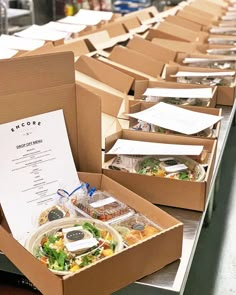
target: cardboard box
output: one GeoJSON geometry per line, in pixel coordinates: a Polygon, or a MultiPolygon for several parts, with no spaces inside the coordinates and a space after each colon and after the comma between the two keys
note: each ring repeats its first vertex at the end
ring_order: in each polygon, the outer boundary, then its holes
{"type": "MultiPolygon", "coordinates": [[[[207,88],[210,86],[199,85],[193,84],[189,84],[179,83],[162,80],[163,81],[147,81],[149,82],[143,81],[137,81],[135,85],[134,99],[142,99],[143,95],[143,94],[147,88],[153,88],[157,87],[166,88],[183,89],[202,88],[207,88]]],[[[216,104],[217,94],[217,87],[211,87],[212,89],[212,94],[213,92],[212,98],[210,101],[209,107],[213,107],[214,108],[216,104]]]]}
{"type": "MultiPolygon", "coordinates": [[[[210,108],[194,106],[178,106],[181,108],[192,111],[207,114],[218,116],[221,116],[222,112],[222,109],[210,108]]],[[[140,112],[149,108],[155,105],[157,103],[142,101],[143,102],[138,102],[135,100],[131,101],[130,100],[130,104],[129,113],[133,113],[140,112]]],[[[218,138],[220,129],[221,122],[220,121],[213,125],[214,134],[208,139],[214,139],[218,138]]],[[[130,117],[129,121],[130,123],[129,127],[131,127],[137,124],[138,120],[134,118],[130,117]]],[[[204,138],[199,136],[194,135],[185,135],[188,137],[193,137],[204,138]]],[[[183,134],[174,134],[177,136],[186,136],[183,134]]],[[[167,136],[170,134],[166,134],[167,136]]]]}
{"type": "Polygon", "coordinates": [[[181,41],[164,39],[160,38],[153,38],[152,41],[152,43],[159,44],[163,47],[174,51],[176,52],[180,52],[191,53],[195,51],[196,49],[196,44],[194,43],[187,42],[181,41]]]}
{"type": "Polygon", "coordinates": [[[120,46],[116,46],[112,51],[109,57],[110,60],[123,65],[134,69],[138,71],[142,72],[155,78],[160,75],[161,75],[164,65],[164,63],[160,61],[157,61],[143,54],[137,52],[133,50],[120,46]]]}
{"type": "MultiPolygon", "coordinates": [[[[176,65],[168,65],[166,68],[166,80],[169,81],[176,81],[176,78],[172,77],[171,76],[171,75],[175,75],[178,71],[199,72],[205,72],[203,71],[210,72],[217,72],[217,71],[221,72],[225,70],[211,69],[213,68],[206,68],[192,67],[176,65]]],[[[217,86],[217,93],[216,104],[219,105],[226,105],[231,106],[234,104],[235,96],[235,86],[231,87],[225,86],[217,86]]]]}
{"type": "Polygon", "coordinates": [[[143,242],[125,249],[118,253],[97,263],[85,268],[76,274],[64,276],[56,276],[37,260],[12,237],[9,231],[5,228],[6,224],[5,220],[1,223],[0,228],[1,239],[0,244],[1,249],[7,256],[32,283],[44,294],[50,294],[67,295],[75,293],[79,289],[85,294],[96,294],[97,290],[102,294],[109,294],[155,271],[180,258],[182,250],[183,224],[135,194],[103,175],[99,174],[79,173],[79,176],[82,181],[88,182],[99,189],[107,191],[119,199],[143,214],[163,228],[163,232],[154,236],[143,242]],[[112,272],[112,280],[108,279],[112,272]],[[89,283],[91,280],[93,276],[93,284],[89,283]]]}
{"type": "Polygon", "coordinates": [[[165,48],[160,45],[153,43],[142,38],[137,36],[134,36],[128,43],[126,47],[146,55],[158,61],[162,61],[166,63],[167,63],[171,60],[173,60],[174,61],[176,56],[176,52],[169,49],[165,48]]]}
{"type": "Polygon", "coordinates": [[[174,40],[188,42],[202,42],[207,39],[208,35],[207,33],[203,32],[198,32],[187,29],[182,26],[176,25],[175,24],[165,21],[161,23],[160,23],[156,29],[150,29],[149,32],[146,37],[147,40],[151,40],[154,38],[158,38],[174,40]]]}
{"type": "Polygon", "coordinates": [[[133,84],[132,87],[132,91],[134,88],[134,84],[135,84],[137,80],[156,81],[157,81],[158,77],[157,78],[150,75],[146,74],[145,73],[132,68],[124,65],[120,63],[112,61],[110,59],[99,56],[97,59],[110,66],[134,78],[135,79],[133,84]]]}
{"type": "MultiPolygon", "coordinates": [[[[152,142],[174,144],[204,145],[204,150],[207,150],[210,156],[209,164],[206,175],[205,180],[200,182],[190,181],[184,181],[162,177],[142,175],[134,173],[130,173],[121,171],[107,169],[104,162],[103,171],[104,174],[138,194],[149,201],[155,204],[170,206],[194,210],[200,211],[204,211],[208,194],[214,167],[217,141],[210,139],[195,138],[183,136],[168,135],[138,131],[124,130],[114,134],[106,139],[106,146],[105,151],[107,152],[115,143],[119,138],[124,139],[152,142]]],[[[113,158],[110,154],[105,157],[105,162],[113,158]]]]}
{"type": "Polygon", "coordinates": [[[211,22],[216,21],[218,20],[219,16],[209,12],[211,10],[206,11],[200,8],[202,6],[198,5],[198,7],[194,6],[191,6],[191,4],[186,6],[183,9],[183,11],[192,13],[198,16],[199,15],[201,15],[201,17],[206,19],[211,22]]]}
{"type": "Polygon", "coordinates": [[[187,11],[181,10],[177,12],[177,16],[179,16],[183,18],[194,22],[203,26],[208,26],[212,24],[212,20],[211,19],[207,19],[201,16],[201,13],[196,14],[189,11],[187,11]]]}
{"type": "Polygon", "coordinates": [[[176,16],[169,16],[165,18],[166,21],[170,23],[172,23],[176,25],[181,26],[187,29],[194,31],[201,31],[202,27],[202,25],[195,23],[191,21],[175,15],[176,16]]]}
{"type": "MultiPolygon", "coordinates": [[[[8,228],[6,220],[1,211],[0,237],[0,248],[4,253],[25,276],[44,294],[70,295],[75,293],[79,288],[83,294],[96,294],[97,290],[102,294],[109,294],[163,267],[181,256],[183,231],[183,226],[180,222],[144,200],[140,197],[101,174],[79,173],[80,179],[107,191],[145,215],[163,228],[163,232],[149,239],[86,268],[77,274],[60,277],[55,275],[44,266],[13,238],[8,228]],[[93,284],[91,284],[91,277],[93,277],[93,284]]],[[[10,121],[63,108],[68,132],[74,158],[78,168],[85,170],[94,170],[101,168],[100,127],[99,97],[74,83],[74,64],[72,52],[59,54],[13,59],[9,61],[2,61],[0,71],[4,74],[1,79],[0,102],[1,123],[5,123],[10,121]],[[14,73],[15,84],[11,84],[12,73],[14,73]],[[90,116],[84,111],[89,108],[90,116]],[[94,126],[91,126],[91,118],[93,118],[94,126]]]]}
{"type": "Polygon", "coordinates": [[[95,48],[91,46],[93,45],[87,40],[78,40],[80,41],[75,41],[65,44],[57,46],[53,46],[53,44],[52,43],[48,43],[46,44],[42,47],[38,49],[31,51],[25,52],[27,53],[22,54],[22,56],[30,56],[44,54],[54,53],[65,52],[69,51],[70,53],[71,51],[73,52],[75,57],[80,56],[80,55],[90,53],[91,51],[95,51],[95,48]]]}
{"type": "Polygon", "coordinates": [[[125,111],[126,103],[126,98],[132,86],[134,81],[133,77],[126,74],[98,60],[94,58],[85,56],[81,56],[75,64],[76,74],[76,80],[77,82],[91,91],[98,94],[101,98],[101,107],[103,112],[116,117],[125,111]]]}

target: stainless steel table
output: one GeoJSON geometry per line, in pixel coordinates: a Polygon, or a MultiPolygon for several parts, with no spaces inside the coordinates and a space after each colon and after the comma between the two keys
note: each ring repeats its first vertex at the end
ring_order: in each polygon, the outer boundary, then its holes
{"type": "Polygon", "coordinates": [[[129,294],[142,295],[150,295],[183,294],[190,269],[196,248],[199,236],[205,219],[209,222],[211,217],[214,200],[215,187],[217,186],[221,161],[228,137],[229,132],[233,122],[236,106],[236,101],[233,106],[234,107],[221,106],[222,110],[222,116],[224,117],[221,122],[221,126],[218,141],[215,166],[209,193],[207,200],[207,209],[203,212],[198,212],[168,207],[159,206],[164,210],[176,218],[184,223],[184,227],[183,250],[181,259],[167,266],[161,270],[146,277],[138,281],[115,293],[117,295],[129,294]]]}
{"type": "MultiPolygon", "coordinates": [[[[221,123],[221,126],[217,149],[216,162],[209,194],[207,201],[207,206],[210,210],[206,210],[205,212],[201,213],[193,211],[161,206],[161,208],[184,223],[184,235],[182,256],[181,259],[167,266],[161,270],[146,277],[128,286],[121,290],[114,293],[114,295],[126,295],[130,294],[141,295],[160,295],[183,294],[185,286],[196,248],[198,240],[205,218],[209,220],[211,216],[211,208],[213,207],[214,192],[221,161],[231,126],[233,122],[236,105],[236,101],[233,107],[222,106],[222,114],[224,118],[221,123]]],[[[18,273],[18,271],[8,260],[4,255],[0,255],[0,269],[18,273]]]]}

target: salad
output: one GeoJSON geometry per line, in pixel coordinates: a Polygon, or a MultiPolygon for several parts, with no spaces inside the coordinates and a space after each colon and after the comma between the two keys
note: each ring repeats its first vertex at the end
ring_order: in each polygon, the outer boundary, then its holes
{"type": "MultiPolygon", "coordinates": [[[[109,256],[122,249],[122,240],[118,233],[113,228],[95,221],[87,219],[88,221],[81,222],[72,224],[72,226],[54,226],[54,229],[49,231],[38,238],[34,244],[33,248],[29,249],[35,256],[38,259],[51,270],[57,274],[63,275],[67,273],[73,273],[97,261],[109,256]]],[[[50,223],[53,225],[55,221],[50,223]]],[[[27,248],[30,248],[29,243],[27,248]]],[[[36,232],[35,236],[37,236],[36,232]]]]}
{"type": "Polygon", "coordinates": [[[136,173],[151,176],[157,176],[164,177],[181,180],[190,181],[199,181],[203,180],[205,176],[205,172],[202,166],[196,162],[189,158],[185,157],[174,157],[162,158],[155,156],[151,157],[146,157],[138,162],[136,166],[136,173]]]}

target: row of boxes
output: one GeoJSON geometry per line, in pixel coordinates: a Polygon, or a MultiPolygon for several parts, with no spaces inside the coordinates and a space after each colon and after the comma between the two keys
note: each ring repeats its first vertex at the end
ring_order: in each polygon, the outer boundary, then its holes
{"type": "MultiPolygon", "coordinates": [[[[0,85],[1,123],[4,123],[56,110],[63,109],[69,138],[74,159],[80,179],[112,194],[119,200],[141,213],[163,228],[162,232],[150,238],[82,270],[75,274],[61,277],[57,276],[48,270],[12,237],[5,216],[1,213],[0,238],[0,249],[43,294],[61,294],[68,295],[79,291],[88,294],[109,294],[141,278],[158,270],[181,257],[183,233],[183,224],[150,203],[204,211],[214,168],[220,123],[215,124],[215,135],[211,138],[153,133],[123,129],[121,125],[131,126],[136,123],[128,120],[127,112],[134,112],[145,109],[153,105],[141,99],[145,89],[159,87],[177,89],[203,88],[202,86],[176,83],[170,76],[183,68],[178,63],[181,54],[191,54],[208,47],[207,43],[208,30],[217,20],[215,16],[223,15],[230,4],[223,1],[217,3],[209,1],[196,0],[185,5],[180,4],[173,9],[159,14],[152,8],[125,16],[115,18],[110,22],[105,22],[93,28],[93,34],[85,35],[68,43],[56,46],[48,41],[42,48],[20,54],[23,56],[1,61],[0,70],[1,74],[0,85]],[[209,157],[207,172],[203,181],[185,181],[111,170],[106,167],[104,161],[111,159],[107,154],[103,160],[102,149],[108,151],[118,139],[127,139],[150,142],[180,144],[203,145],[204,149],[209,157]],[[206,5],[210,6],[216,15],[204,13],[206,5]],[[118,45],[123,41],[126,46],[118,45]]],[[[188,108],[198,112],[216,115],[221,115],[221,110],[216,105],[223,104],[231,106],[234,102],[235,87],[213,86],[210,107],[194,107],[188,108]]]]}

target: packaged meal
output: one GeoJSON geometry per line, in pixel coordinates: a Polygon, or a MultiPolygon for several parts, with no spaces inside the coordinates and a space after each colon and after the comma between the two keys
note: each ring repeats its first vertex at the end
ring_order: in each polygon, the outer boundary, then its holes
{"type": "Polygon", "coordinates": [[[180,83],[184,83],[189,84],[187,83],[194,84],[202,85],[215,86],[226,86],[230,87],[234,85],[234,77],[230,76],[231,77],[190,77],[184,76],[186,77],[177,77],[177,82],[180,83]]]}
{"type": "Polygon", "coordinates": [[[210,102],[210,99],[198,98],[187,98],[169,97],[165,97],[151,96],[147,96],[143,98],[148,102],[162,102],[174,105],[179,105],[185,106],[183,105],[198,106],[208,106],[210,102]]]}
{"type": "Polygon", "coordinates": [[[133,214],[133,210],[123,203],[119,201],[108,193],[101,191],[95,191],[92,195],[88,195],[85,197],[77,199],[77,201],[75,205],[75,211],[77,208],[77,211],[82,211],[91,217],[102,221],[110,221],[115,219],[125,217],[128,213],[129,215],[133,214]]]}
{"type": "MultiPolygon", "coordinates": [[[[131,128],[133,130],[143,131],[150,132],[155,132],[165,134],[181,134],[181,133],[171,130],[161,127],[155,125],[139,120],[138,123],[131,128]]],[[[193,134],[193,136],[208,137],[212,137],[213,135],[213,129],[212,127],[201,131],[195,134],[193,134]]]]}
{"type": "Polygon", "coordinates": [[[106,257],[110,256],[123,249],[123,243],[121,238],[117,231],[110,226],[100,221],[83,218],[68,218],[63,220],[57,220],[44,225],[34,232],[28,239],[25,247],[39,260],[53,272],[58,275],[63,275],[76,272],[91,264],[96,262],[106,257]]]}
{"type": "Polygon", "coordinates": [[[108,168],[113,170],[117,170],[140,174],[149,176],[153,176],[164,177],[181,180],[190,181],[203,181],[205,177],[205,171],[203,167],[199,163],[192,159],[188,157],[184,156],[168,156],[164,157],[160,156],[137,156],[117,155],[112,161],[108,163],[108,168]],[[127,158],[129,163],[129,165],[132,161],[132,168],[131,164],[128,169],[125,167],[127,158]]]}
{"type": "Polygon", "coordinates": [[[121,221],[117,223],[112,224],[113,228],[119,232],[123,239],[126,245],[129,246],[133,245],[150,237],[160,232],[162,229],[152,222],[149,219],[142,215],[138,213],[127,219],[121,221]]]}

